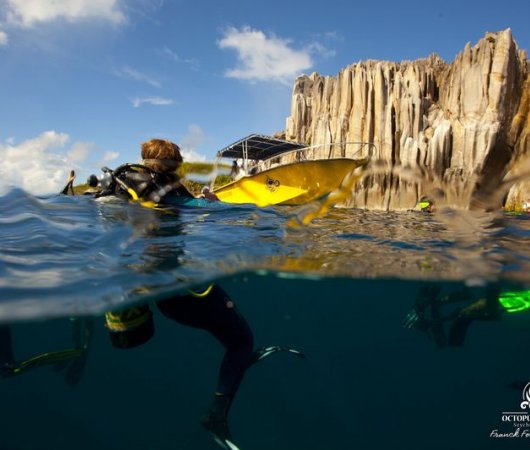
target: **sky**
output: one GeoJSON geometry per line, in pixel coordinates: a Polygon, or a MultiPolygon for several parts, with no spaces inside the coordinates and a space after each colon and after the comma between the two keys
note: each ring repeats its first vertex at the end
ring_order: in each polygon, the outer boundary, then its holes
{"type": "Polygon", "coordinates": [[[413,60],[437,53],[449,64],[469,41],[473,46],[487,33],[510,28],[520,48],[530,51],[530,2],[526,0],[471,0],[447,0],[443,2],[382,0],[357,2],[350,0],[321,1],[277,0],[260,1],[224,0],[0,0],[0,156],[0,184],[18,186],[35,195],[54,193],[61,189],[71,168],[76,170],[78,183],[84,182],[90,173],[99,174],[102,166],[115,167],[125,162],[139,162],[140,143],[155,137],[172,140],[180,145],[185,159],[191,161],[213,161],[218,150],[252,133],[270,134],[284,129],[290,110],[292,87],[297,76],[317,72],[322,75],[335,75],[346,66],[367,59],[394,61],[413,60]]]}

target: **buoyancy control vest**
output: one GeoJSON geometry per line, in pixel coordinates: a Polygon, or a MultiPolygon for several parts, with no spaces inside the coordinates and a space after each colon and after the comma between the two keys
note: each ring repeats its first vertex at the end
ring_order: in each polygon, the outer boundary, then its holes
{"type": "Polygon", "coordinates": [[[172,197],[194,198],[174,174],[161,173],[141,164],[124,164],[113,170],[103,167],[104,176],[102,182],[102,190],[97,196],[99,197],[111,195],[128,200],[147,202],[151,202],[157,204],[163,200],[168,195],[172,197]]]}

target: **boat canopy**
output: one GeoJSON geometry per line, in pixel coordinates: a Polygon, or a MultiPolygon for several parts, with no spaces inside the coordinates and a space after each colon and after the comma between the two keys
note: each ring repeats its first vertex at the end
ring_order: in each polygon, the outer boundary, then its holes
{"type": "Polygon", "coordinates": [[[217,153],[217,157],[222,158],[231,158],[236,159],[240,158],[246,160],[265,160],[281,154],[307,147],[306,144],[279,139],[269,136],[257,134],[252,134],[224,148],[217,153]]]}

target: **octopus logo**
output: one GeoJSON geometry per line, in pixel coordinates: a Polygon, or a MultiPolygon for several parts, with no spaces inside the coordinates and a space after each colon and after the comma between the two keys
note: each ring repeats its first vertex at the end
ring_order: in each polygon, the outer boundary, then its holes
{"type": "Polygon", "coordinates": [[[529,409],[530,411],[530,381],[525,387],[523,390],[523,395],[522,393],[523,400],[520,405],[521,409],[529,409]]]}
{"type": "Polygon", "coordinates": [[[499,439],[512,438],[517,439],[521,438],[528,439],[530,438],[530,382],[528,382],[524,388],[522,394],[523,400],[520,404],[520,408],[524,411],[512,411],[502,412],[501,419],[503,426],[511,424],[512,428],[501,430],[498,428],[492,429],[490,435],[491,438],[499,439]]]}
{"type": "Polygon", "coordinates": [[[267,190],[268,188],[271,192],[275,192],[278,187],[280,186],[280,182],[279,180],[275,180],[267,176],[266,184],[267,190]]]}

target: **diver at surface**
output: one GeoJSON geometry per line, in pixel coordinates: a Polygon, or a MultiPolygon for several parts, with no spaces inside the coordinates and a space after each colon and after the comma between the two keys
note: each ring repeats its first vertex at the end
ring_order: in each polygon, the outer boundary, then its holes
{"type": "Polygon", "coordinates": [[[418,202],[418,206],[421,212],[430,213],[434,212],[434,203],[430,198],[426,196],[422,196],[418,202]]]}
{"type": "MultiPolygon", "coordinates": [[[[254,339],[252,330],[227,293],[218,284],[212,284],[201,292],[189,291],[183,295],[171,295],[156,302],[159,311],[166,317],[183,325],[206,330],[222,344],[226,350],[220,366],[216,390],[210,407],[201,418],[202,425],[211,433],[218,444],[226,450],[238,450],[231,436],[228,424],[228,415],[233,401],[247,369],[255,363],[272,354],[281,351],[303,358],[303,354],[297,350],[276,346],[254,349],[254,339]]],[[[177,206],[195,198],[184,186],[176,172],[182,162],[182,157],[178,146],[169,140],[153,139],[141,145],[142,164],[126,164],[113,171],[105,170],[108,176],[102,180],[102,191],[98,196],[114,196],[129,200],[138,201],[144,206],[159,209],[163,205],[177,206]]],[[[119,312],[106,312],[106,321],[113,346],[120,348],[130,348],[143,344],[154,335],[154,324],[153,317],[148,305],[138,305],[119,312]]],[[[207,197],[201,201],[208,203],[207,197]]]]}
{"type": "MultiPolygon", "coordinates": [[[[123,164],[114,170],[103,168],[104,175],[101,181],[101,190],[95,197],[113,196],[127,200],[138,201],[144,206],[151,207],[156,207],[160,205],[184,204],[191,200],[196,200],[195,196],[188,191],[177,172],[183,161],[178,145],[168,140],[152,139],[141,144],[141,154],[142,160],[141,164],[123,164]]],[[[214,197],[209,197],[208,201],[214,201],[214,197]]]]}
{"type": "MultiPolygon", "coordinates": [[[[141,163],[125,163],[113,170],[107,167],[102,168],[103,174],[100,180],[94,173],[87,178],[87,187],[83,194],[92,195],[96,198],[115,197],[129,201],[136,202],[146,207],[160,209],[167,209],[173,206],[189,205],[194,206],[206,206],[210,203],[220,201],[216,194],[210,190],[210,186],[204,186],[199,196],[195,196],[186,188],[177,172],[183,161],[178,145],[168,140],[152,139],[141,144],[141,163]]],[[[73,188],[74,170],[71,174],[61,194],[68,194],[75,195],[73,188]]]]}
{"type": "Polygon", "coordinates": [[[204,198],[211,201],[220,201],[220,200],[217,195],[213,192],[211,190],[209,186],[204,186],[201,191],[201,193],[200,198],[204,198]]]}

